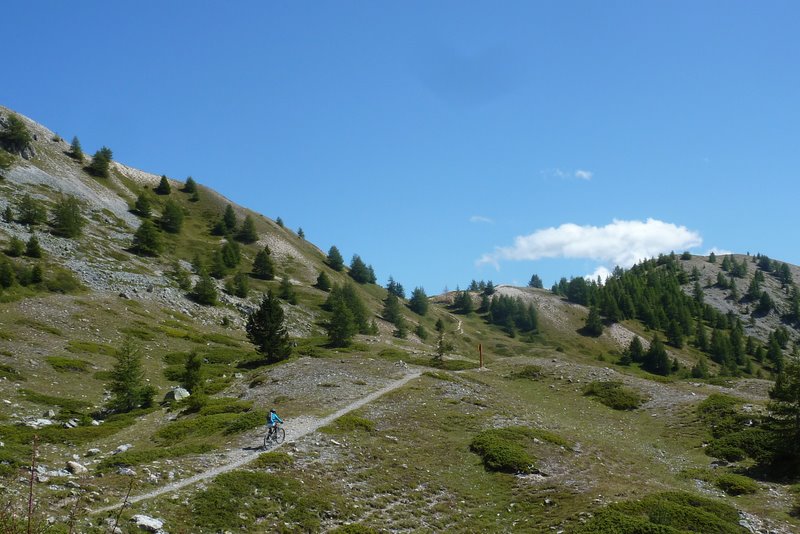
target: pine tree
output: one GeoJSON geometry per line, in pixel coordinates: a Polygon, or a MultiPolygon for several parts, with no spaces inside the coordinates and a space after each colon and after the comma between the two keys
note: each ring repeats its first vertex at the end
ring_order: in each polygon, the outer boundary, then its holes
{"type": "Polygon", "coordinates": [[[670,374],[671,365],[665,348],[658,335],[656,334],[651,342],[650,347],[645,356],[642,368],[652,373],[666,376],[670,374]]]}
{"type": "Polygon", "coordinates": [[[708,262],[713,264],[716,263],[716,255],[712,250],[709,255],[708,262]]]}
{"type": "Polygon", "coordinates": [[[279,288],[279,297],[286,301],[290,304],[297,305],[297,296],[294,288],[290,281],[289,276],[284,276],[281,280],[279,288]]]}
{"type": "Polygon", "coordinates": [[[155,193],[159,195],[169,195],[171,192],[171,187],[169,181],[165,175],[162,175],[160,181],[158,185],[154,190],[155,193]]]}
{"type": "Polygon", "coordinates": [[[409,304],[410,310],[421,316],[425,316],[428,310],[428,306],[429,304],[427,295],[422,287],[417,287],[413,290],[409,304]]]}
{"type": "Polygon", "coordinates": [[[111,393],[111,397],[107,406],[114,412],[129,412],[140,407],[148,407],[152,405],[155,389],[144,382],[144,374],[141,363],[140,349],[131,338],[126,338],[116,354],[116,362],[111,372],[111,382],[108,387],[111,393]]]}
{"type": "Polygon", "coordinates": [[[258,252],[254,260],[252,272],[256,278],[267,280],[272,280],[274,277],[274,265],[269,252],[269,250],[266,246],[264,249],[258,252]]]}
{"type": "Polygon", "coordinates": [[[331,246],[328,253],[326,261],[329,267],[338,272],[342,271],[344,267],[344,263],[343,258],[336,246],[331,246]]]}
{"type": "Polygon", "coordinates": [[[354,255],[351,261],[349,274],[352,279],[361,284],[369,283],[371,278],[368,267],[358,255],[354,255]]]}
{"type": "Polygon", "coordinates": [[[213,278],[220,279],[224,278],[227,275],[229,268],[226,262],[221,249],[218,249],[213,252],[209,262],[208,272],[213,278]]]}
{"type": "Polygon", "coordinates": [[[112,150],[104,146],[95,153],[90,164],[85,168],[88,173],[103,178],[109,178],[109,173],[110,165],[113,155],[112,150]]]}
{"type": "Polygon", "coordinates": [[[707,362],[705,357],[701,355],[698,360],[696,364],[692,367],[691,374],[692,377],[701,379],[709,377],[709,372],[707,362]]]}
{"type": "Polygon", "coordinates": [[[695,346],[699,349],[704,352],[708,350],[708,340],[705,326],[702,318],[698,317],[697,322],[695,329],[695,346]]]}
{"type": "Polygon", "coordinates": [[[399,300],[396,294],[389,292],[384,300],[384,307],[382,313],[382,317],[387,321],[394,324],[401,315],[401,308],[399,300]]]}
{"type": "Polygon", "coordinates": [[[246,274],[242,272],[238,272],[233,278],[232,283],[232,289],[231,293],[235,296],[242,298],[247,298],[249,291],[249,285],[248,278],[246,274]]]}
{"type": "Polygon", "coordinates": [[[200,393],[202,384],[202,367],[203,359],[197,351],[193,350],[190,354],[185,364],[184,372],[181,378],[181,385],[193,395],[200,393]]]}
{"type": "Polygon", "coordinates": [[[27,128],[21,118],[14,114],[10,114],[7,118],[7,125],[6,129],[0,132],[0,144],[10,152],[15,153],[21,153],[30,145],[32,138],[27,128]]]}
{"type": "Polygon", "coordinates": [[[328,306],[331,312],[331,318],[325,323],[325,327],[328,337],[330,345],[334,347],[343,347],[348,345],[359,329],[354,315],[341,293],[332,291],[328,306]]]}
{"type": "Polygon", "coordinates": [[[31,283],[36,284],[42,283],[44,281],[44,277],[42,265],[40,263],[36,263],[33,267],[31,271],[31,283]]]}
{"type": "Polygon", "coordinates": [[[40,245],[38,239],[35,234],[32,234],[28,241],[26,245],[25,255],[32,258],[42,258],[42,250],[40,245]]]}
{"type": "Polygon", "coordinates": [[[395,281],[391,275],[390,276],[386,288],[388,292],[392,293],[396,296],[402,299],[406,298],[403,286],[395,281]]]}
{"type": "Polygon", "coordinates": [[[222,219],[227,233],[233,233],[236,228],[238,223],[236,215],[234,210],[231,204],[228,204],[225,209],[222,219]]]}
{"type": "Polygon", "coordinates": [[[199,278],[194,287],[190,296],[194,300],[199,304],[215,306],[217,302],[217,290],[213,280],[205,269],[203,267],[199,273],[199,278]]]}
{"type": "Polygon", "coordinates": [[[785,474],[795,475],[800,469],[800,361],[794,357],[787,360],[785,365],[776,378],[775,384],[769,392],[770,400],[768,405],[769,416],[767,428],[775,437],[771,440],[775,449],[774,454],[773,465],[781,467],[785,474]]]}
{"type": "Polygon", "coordinates": [[[7,223],[13,223],[14,221],[14,214],[10,204],[7,204],[6,207],[3,212],[3,221],[7,223]]]}
{"type": "Polygon", "coordinates": [[[589,310],[583,330],[588,335],[596,337],[601,335],[603,330],[603,323],[599,311],[595,306],[591,306],[589,310]]]}
{"type": "Polygon", "coordinates": [[[281,217],[277,217],[276,221],[275,221],[278,226],[282,228],[284,227],[284,223],[281,217]]]}
{"type": "Polygon", "coordinates": [[[143,192],[138,195],[134,208],[136,212],[140,217],[145,218],[150,218],[152,214],[152,207],[150,197],[147,193],[143,192]]]}
{"type": "Polygon", "coordinates": [[[20,239],[15,236],[11,236],[6,253],[9,256],[14,258],[19,257],[23,255],[25,250],[25,243],[20,239]]]}
{"type": "Polygon", "coordinates": [[[329,278],[324,271],[321,271],[319,275],[316,280],[315,287],[323,291],[329,291],[331,288],[331,282],[329,278]]]}
{"type": "Polygon", "coordinates": [[[445,330],[445,326],[443,320],[440,318],[436,320],[435,326],[435,330],[440,333],[444,331],[445,330]]]}
{"type": "Polygon", "coordinates": [[[177,202],[169,198],[165,203],[160,223],[161,228],[167,232],[177,234],[181,231],[184,218],[184,214],[182,209],[177,202]]]}
{"type": "Polygon", "coordinates": [[[72,140],[70,151],[69,155],[74,159],[80,163],[83,163],[84,159],[84,154],[82,150],[81,144],[77,136],[74,136],[72,140]]]}
{"type": "Polygon", "coordinates": [[[163,246],[160,233],[153,222],[148,219],[144,219],[134,235],[131,249],[136,254],[144,256],[159,256],[163,246]]]}
{"type": "Polygon", "coordinates": [[[34,225],[44,223],[47,217],[46,211],[42,203],[32,197],[26,193],[17,205],[18,218],[18,222],[27,225],[34,225]]]}
{"type": "Polygon", "coordinates": [[[305,234],[302,228],[300,228],[302,227],[298,228],[297,234],[300,239],[305,239],[305,234]]]}
{"type": "Polygon", "coordinates": [[[284,321],[284,313],[278,300],[270,290],[263,298],[259,308],[249,315],[246,327],[247,337],[256,347],[257,352],[263,355],[268,363],[272,363],[286,359],[291,355],[291,346],[288,333],[284,321]]]}
{"type": "Polygon", "coordinates": [[[238,266],[241,260],[241,252],[238,243],[232,240],[228,240],[220,247],[221,254],[224,264],[227,268],[232,269],[238,266]]]}
{"type": "Polygon", "coordinates": [[[528,284],[529,287],[542,289],[543,287],[543,283],[541,278],[537,274],[533,274],[528,284]]]}
{"type": "Polygon", "coordinates": [[[182,190],[183,192],[188,193],[196,193],[197,191],[197,185],[194,179],[190,176],[189,176],[186,181],[182,190]]]}
{"type": "Polygon", "coordinates": [[[61,197],[53,209],[53,218],[52,225],[55,234],[64,237],[75,238],[80,236],[87,220],[82,216],[80,204],[75,196],[68,195],[61,197]]]}
{"type": "Polygon", "coordinates": [[[253,243],[257,241],[259,237],[255,227],[254,219],[248,213],[243,222],[241,228],[237,234],[236,238],[240,241],[247,244],[253,243]]]}

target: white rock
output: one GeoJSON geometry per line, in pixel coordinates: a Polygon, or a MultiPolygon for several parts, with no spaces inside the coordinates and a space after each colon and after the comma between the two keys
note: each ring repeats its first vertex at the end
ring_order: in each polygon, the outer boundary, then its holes
{"type": "Polygon", "coordinates": [[[118,474],[125,476],[136,476],[136,472],[133,469],[125,467],[122,467],[117,470],[118,474]]]}
{"type": "Polygon", "coordinates": [[[163,526],[163,520],[158,519],[154,518],[141,514],[137,514],[132,517],[131,521],[135,522],[138,527],[143,530],[150,532],[157,532],[161,530],[163,526]]]}
{"type": "Polygon", "coordinates": [[[97,455],[101,453],[101,450],[97,448],[90,448],[85,454],[85,456],[93,456],[97,455]]]}
{"type": "Polygon", "coordinates": [[[132,448],[132,444],[124,444],[119,446],[114,450],[112,454],[116,454],[124,452],[132,448]]]}
{"type": "Polygon", "coordinates": [[[69,472],[76,475],[80,474],[84,474],[88,472],[88,470],[86,467],[75,461],[69,461],[66,463],[66,467],[69,472]]]}

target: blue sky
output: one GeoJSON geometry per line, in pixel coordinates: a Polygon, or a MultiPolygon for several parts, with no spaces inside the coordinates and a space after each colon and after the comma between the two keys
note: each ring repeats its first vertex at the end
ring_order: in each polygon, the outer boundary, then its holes
{"type": "Polygon", "coordinates": [[[297,228],[324,251],[336,244],[347,260],[355,253],[374,266],[381,284],[391,275],[409,290],[420,284],[430,294],[482,279],[523,285],[537,272],[548,287],[562,276],[587,275],[667,250],[757,252],[800,265],[795,225],[800,147],[800,4],[791,1],[547,2],[355,2],[68,2],[31,1],[4,5],[4,50],[0,102],[50,127],[67,139],[78,134],[87,153],[109,145],[117,161],[182,180],[189,175],[241,204],[297,228]]]}

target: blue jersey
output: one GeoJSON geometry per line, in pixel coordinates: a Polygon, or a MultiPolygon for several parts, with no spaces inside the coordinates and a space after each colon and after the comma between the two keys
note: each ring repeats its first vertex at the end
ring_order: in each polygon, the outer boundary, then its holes
{"type": "Polygon", "coordinates": [[[269,418],[268,423],[266,423],[270,426],[274,426],[277,423],[283,423],[282,419],[275,412],[271,412],[269,418]]]}

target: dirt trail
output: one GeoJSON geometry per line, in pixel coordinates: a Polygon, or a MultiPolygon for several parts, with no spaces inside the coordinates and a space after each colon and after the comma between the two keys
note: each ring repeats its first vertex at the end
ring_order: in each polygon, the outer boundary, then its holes
{"type": "MultiPolygon", "coordinates": [[[[421,371],[416,370],[410,372],[405,376],[323,418],[303,417],[293,418],[290,425],[286,426],[286,439],[285,443],[295,441],[316,431],[321,427],[329,424],[341,416],[353,411],[402,386],[421,375],[421,371]]],[[[172,492],[235,469],[253,460],[263,450],[260,448],[239,448],[229,452],[227,460],[224,464],[182,480],[176,481],[149,492],[127,498],[129,503],[134,503],[172,492]]],[[[97,514],[115,510],[124,504],[120,502],[112,505],[93,510],[90,514],[97,514]]],[[[271,450],[275,450],[284,444],[275,445],[271,450]]]]}

